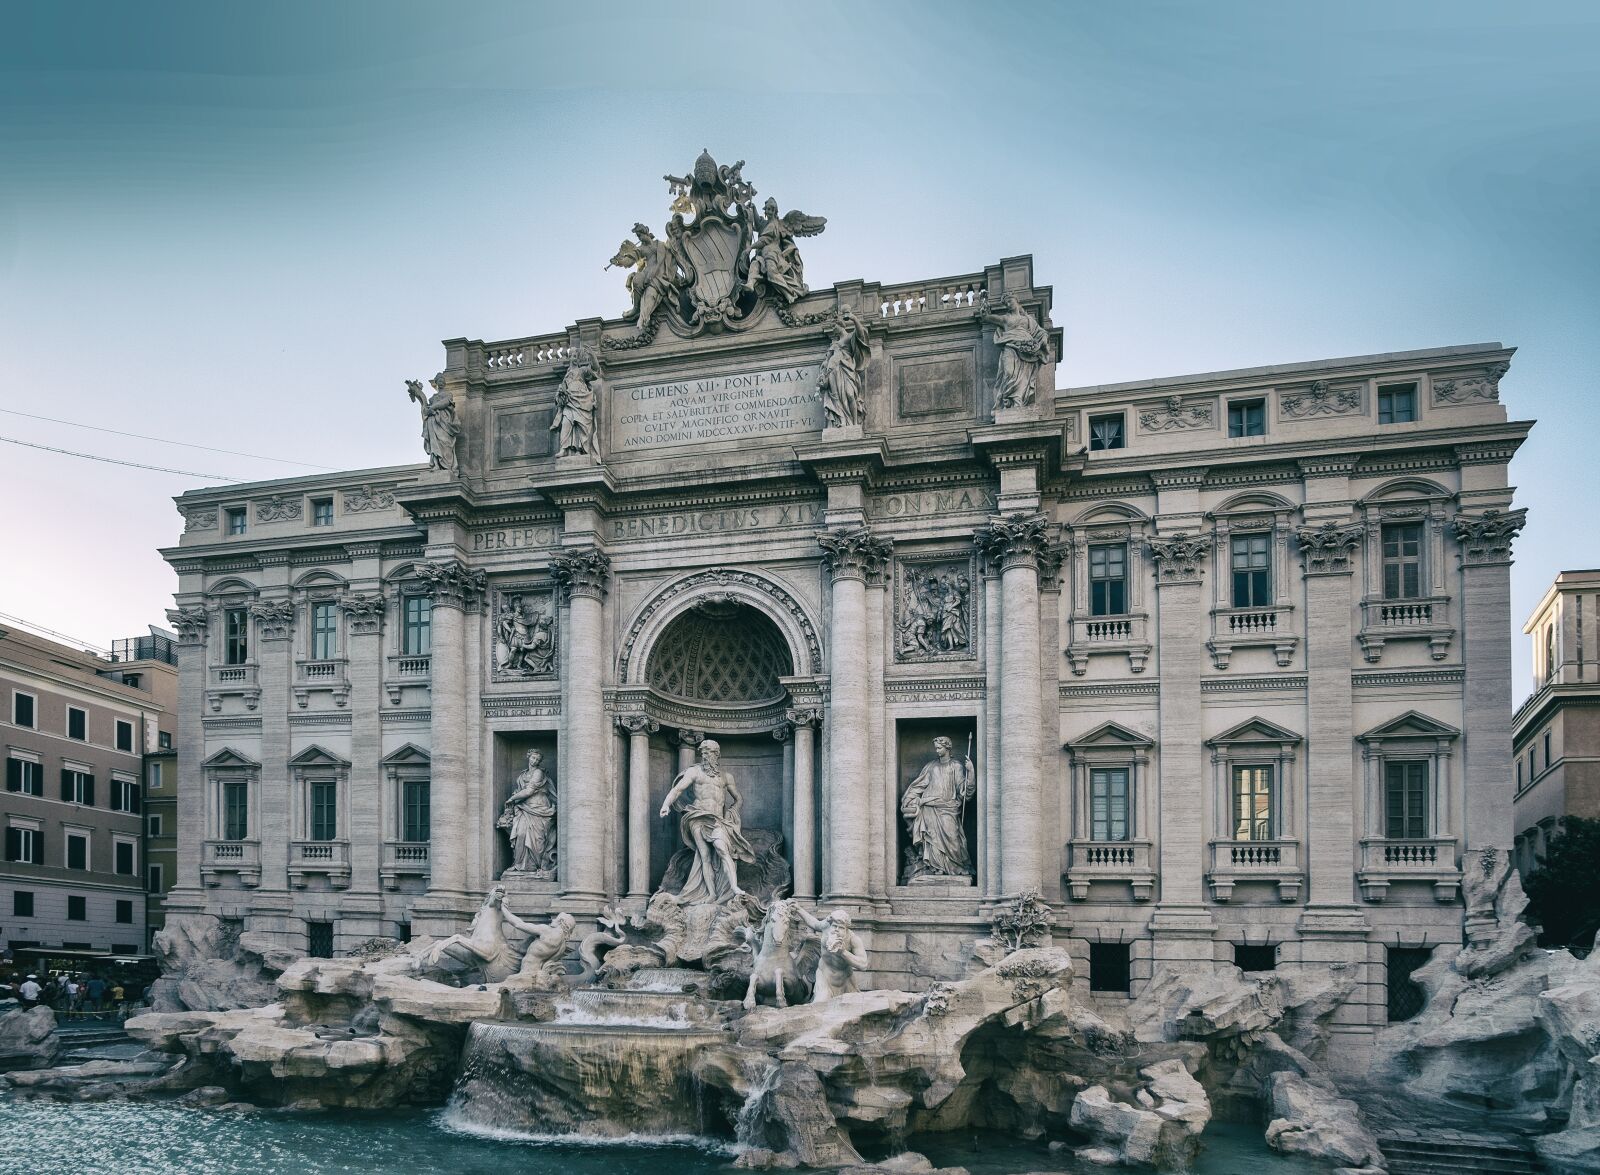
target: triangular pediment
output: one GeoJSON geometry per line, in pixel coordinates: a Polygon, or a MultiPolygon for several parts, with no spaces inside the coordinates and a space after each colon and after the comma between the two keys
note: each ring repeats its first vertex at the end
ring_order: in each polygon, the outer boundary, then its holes
{"type": "Polygon", "coordinates": [[[203,761],[202,766],[208,769],[259,769],[260,763],[243,755],[230,747],[222,749],[203,761]]]}
{"type": "Polygon", "coordinates": [[[1068,750],[1113,749],[1148,749],[1154,746],[1153,740],[1116,722],[1109,721],[1083,735],[1064,744],[1068,750]]]}
{"type": "Polygon", "coordinates": [[[1368,741],[1410,738],[1454,739],[1462,733],[1456,728],[1416,711],[1411,710],[1358,736],[1362,742],[1368,741]]]}
{"type": "Polygon", "coordinates": [[[1214,746],[1251,745],[1273,745],[1296,744],[1302,741],[1302,736],[1258,717],[1253,717],[1207,740],[1207,745],[1214,746]]]}
{"type": "Polygon", "coordinates": [[[381,765],[390,767],[414,765],[428,765],[431,761],[431,757],[427,751],[412,743],[408,743],[381,759],[381,765]]]}
{"type": "Polygon", "coordinates": [[[311,745],[288,760],[291,767],[308,768],[327,768],[348,769],[350,765],[349,761],[318,745],[311,745]]]}

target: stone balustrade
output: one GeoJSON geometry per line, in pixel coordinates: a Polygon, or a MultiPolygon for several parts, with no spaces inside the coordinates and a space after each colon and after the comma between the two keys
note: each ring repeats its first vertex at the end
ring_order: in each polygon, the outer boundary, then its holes
{"type": "Polygon", "coordinates": [[[1415,838],[1396,839],[1369,837],[1362,840],[1358,879],[1364,900],[1375,903],[1385,901],[1391,883],[1412,881],[1433,884],[1437,901],[1450,902],[1454,900],[1460,882],[1460,872],[1456,859],[1456,839],[1452,837],[1415,838]]]}
{"type": "Polygon", "coordinates": [[[298,840],[291,843],[288,870],[289,883],[297,888],[305,888],[310,877],[323,875],[334,888],[346,888],[350,883],[351,871],[349,842],[341,840],[298,840]]]}
{"type": "Polygon", "coordinates": [[[1152,863],[1152,844],[1148,840],[1102,841],[1079,839],[1069,843],[1069,863],[1065,878],[1071,899],[1081,901],[1088,897],[1090,884],[1098,882],[1129,883],[1134,901],[1147,901],[1153,896],[1155,873],[1152,863]]]}
{"type": "Polygon", "coordinates": [[[1389,641],[1411,639],[1428,640],[1432,660],[1444,660],[1454,634],[1450,596],[1438,595],[1399,600],[1367,599],[1361,600],[1362,626],[1358,636],[1366,662],[1373,663],[1380,661],[1383,648],[1389,641]]]}
{"type": "Polygon", "coordinates": [[[380,877],[383,887],[388,890],[398,890],[400,877],[410,876],[425,879],[430,875],[430,846],[428,842],[389,841],[384,841],[380,865],[380,877]]]}
{"type": "Polygon", "coordinates": [[[260,842],[252,840],[207,840],[202,845],[200,870],[203,884],[207,886],[218,886],[225,875],[236,875],[241,885],[252,888],[259,886],[261,875],[260,842]]]}
{"type": "Polygon", "coordinates": [[[1304,871],[1300,861],[1300,847],[1297,839],[1248,840],[1222,839],[1210,842],[1210,866],[1208,877],[1216,902],[1229,902],[1236,884],[1243,882],[1266,882],[1278,885],[1280,901],[1291,902],[1297,900],[1304,881],[1304,871]]]}

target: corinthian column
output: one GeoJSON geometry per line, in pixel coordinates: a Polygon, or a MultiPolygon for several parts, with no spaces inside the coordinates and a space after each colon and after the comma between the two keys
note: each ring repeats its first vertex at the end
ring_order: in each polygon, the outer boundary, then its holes
{"type": "Polygon", "coordinates": [[[794,898],[809,899],[815,897],[815,817],[814,802],[815,774],[813,740],[814,728],[822,713],[814,709],[791,709],[785,714],[793,733],[793,880],[792,891],[794,898]]]}
{"type": "Polygon", "coordinates": [[[467,730],[465,650],[468,612],[475,611],[486,585],[486,573],[453,559],[416,565],[417,574],[426,582],[432,601],[430,713],[430,894],[460,895],[466,890],[468,790],[466,755],[467,730]]]}
{"type": "MultiPolygon", "coordinates": [[[[176,718],[177,782],[177,871],[174,889],[186,891],[181,896],[204,901],[199,871],[203,842],[216,835],[208,821],[204,776],[201,766],[205,756],[202,722],[206,677],[206,646],[211,616],[203,606],[190,605],[167,611],[168,624],[178,633],[178,709],[176,718]]],[[[167,906],[169,912],[175,907],[169,890],[167,906]]]]}
{"type": "Polygon", "coordinates": [[[569,653],[563,678],[562,720],[566,730],[558,857],[559,874],[564,896],[598,900],[605,896],[606,760],[607,727],[602,690],[603,644],[602,606],[610,574],[610,559],[604,552],[593,546],[563,550],[551,556],[550,568],[567,604],[568,645],[569,653]]]}
{"type": "Polygon", "coordinates": [[[832,581],[829,639],[830,696],[827,723],[828,780],[825,799],[828,841],[824,863],[827,900],[866,903],[869,878],[870,791],[868,785],[866,580],[888,557],[891,545],[862,526],[823,532],[818,537],[832,581]]]}
{"type": "Polygon", "coordinates": [[[1048,519],[1041,513],[996,516],[975,538],[987,559],[1000,568],[1002,613],[1000,638],[1002,727],[999,781],[999,862],[1000,896],[1007,897],[1042,888],[1041,823],[1042,710],[1039,653],[1039,564],[1047,548],[1048,519]]]}
{"type": "Polygon", "coordinates": [[[627,896],[646,899],[650,891],[650,815],[649,774],[649,738],[660,726],[641,713],[618,717],[618,727],[628,739],[627,810],[627,896]]]}

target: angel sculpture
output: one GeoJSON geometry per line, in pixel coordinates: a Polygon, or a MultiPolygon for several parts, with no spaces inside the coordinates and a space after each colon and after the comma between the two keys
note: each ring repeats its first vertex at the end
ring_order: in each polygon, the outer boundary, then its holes
{"type": "Polygon", "coordinates": [[[633,230],[639,243],[624,240],[606,268],[617,266],[634,270],[626,278],[626,286],[632,298],[632,307],[622,317],[637,320],[641,329],[648,327],[664,299],[670,298],[680,282],[680,261],[673,243],[656,238],[649,228],[641,223],[636,223],[633,230]]]}
{"type": "Polygon", "coordinates": [[[867,326],[849,309],[841,306],[831,330],[832,340],[818,372],[816,391],[822,400],[827,428],[862,424],[862,381],[869,350],[867,326]]]}
{"type": "Polygon", "coordinates": [[[776,200],[768,198],[761,214],[751,213],[757,232],[745,287],[753,292],[761,280],[787,306],[809,293],[803,278],[803,265],[796,243],[796,238],[815,236],[823,231],[827,218],[810,216],[796,210],[780,216],[776,200]]]}
{"type": "Polygon", "coordinates": [[[590,348],[580,342],[557,390],[556,413],[549,430],[558,434],[557,457],[573,455],[598,457],[595,422],[598,398],[596,389],[601,380],[598,360],[590,348]]]}
{"type": "Polygon", "coordinates": [[[456,442],[462,431],[456,417],[453,399],[443,386],[444,376],[442,372],[428,382],[436,390],[432,398],[423,393],[423,383],[418,380],[405,380],[410,398],[417,402],[421,411],[423,444],[430,461],[430,468],[453,472],[457,469],[456,442]]]}

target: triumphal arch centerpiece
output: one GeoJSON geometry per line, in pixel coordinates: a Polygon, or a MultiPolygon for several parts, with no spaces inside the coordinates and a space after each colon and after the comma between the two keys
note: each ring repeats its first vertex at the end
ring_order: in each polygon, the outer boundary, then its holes
{"type": "Polygon", "coordinates": [[[690,960],[723,906],[746,893],[844,913],[864,952],[864,983],[913,989],[961,974],[996,910],[1031,892],[1097,989],[1135,992],[1157,963],[1349,967],[1362,985],[1335,1027],[1351,1048],[1380,1023],[1391,952],[1461,938],[1460,881],[1477,852],[1510,845],[1508,569],[1518,527],[1505,470],[1528,425],[1509,421],[1498,395],[1512,352],[1493,343],[1060,389],[1064,334],[1030,256],[928,281],[819,280],[801,258],[827,221],[758,194],[754,176],[703,153],[615,252],[618,304],[552,333],[498,341],[452,338],[432,380],[395,378],[395,409],[420,416],[422,459],[402,466],[195,491],[178,498],[185,533],[165,554],[180,575],[182,824],[179,884],[168,908],[209,912],[293,946],[463,931],[494,884],[519,916],[662,923],[667,900],[684,915],[690,960]]]}

